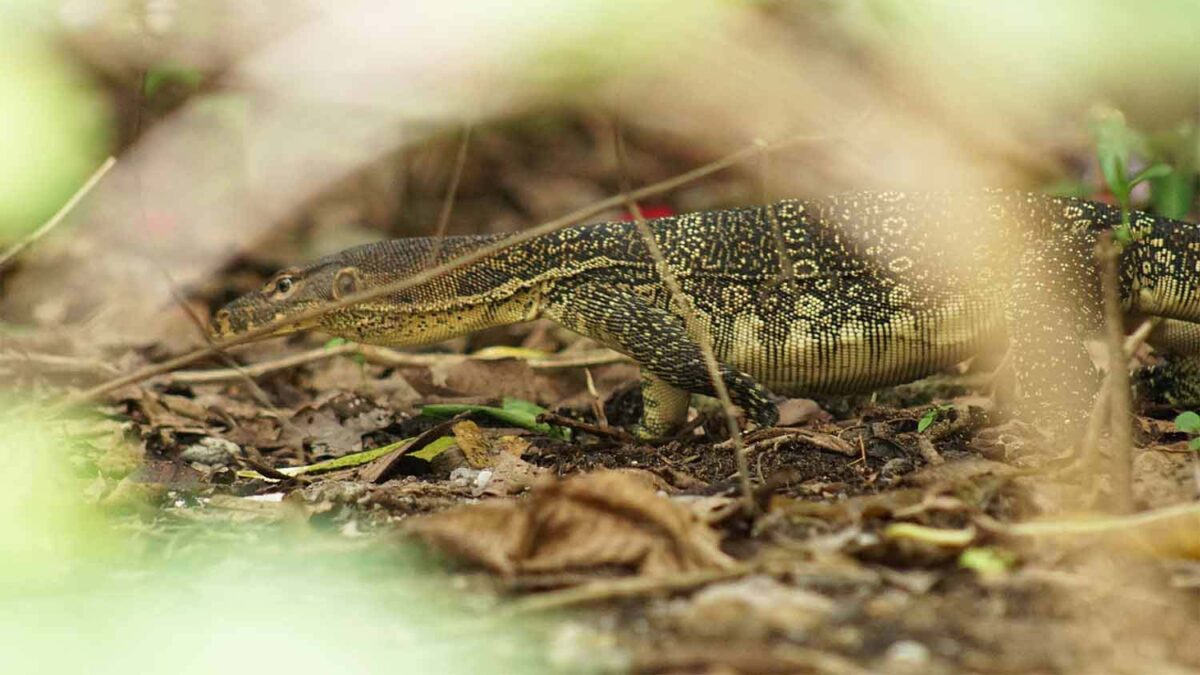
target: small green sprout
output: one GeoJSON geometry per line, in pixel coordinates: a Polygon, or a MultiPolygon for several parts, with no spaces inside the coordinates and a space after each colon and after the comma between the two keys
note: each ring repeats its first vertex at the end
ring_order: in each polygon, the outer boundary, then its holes
{"type": "Polygon", "coordinates": [[[1164,162],[1152,162],[1131,177],[1128,172],[1128,168],[1135,154],[1145,158],[1153,154],[1145,137],[1127,126],[1124,115],[1118,110],[1103,108],[1094,113],[1092,127],[1100,169],[1121,210],[1121,224],[1113,230],[1116,241],[1122,246],[1132,243],[1130,216],[1132,191],[1139,183],[1156,181],[1160,183],[1174,174],[1175,170],[1164,162]]]}
{"type": "Polygon", "coordinates": [[[1188,444],[1188,448],[1193,451],[1200,451],[1200,414],[1190,411],[1179,414],[1174,421],[1176,427],[1179,431],[1187,434],[1191,437],[1188,444]]]}
{"type": "Polygon", "coordinates": [[[981,576],[994,578],[1001,576],[1012,568],[1017,563],[1017,557],[1012,551],[994,546],[967,547],[960,555],[958,559],[958,564],[961,568],[973,570],[981,576]]]}
{"type": "Polygon", "coordinates": [[[917,427],[918,433],[924,432],[927,429],[942,416],[954,408],[952,404],[940,404],[932,407],[919,419],[917,427]]]}

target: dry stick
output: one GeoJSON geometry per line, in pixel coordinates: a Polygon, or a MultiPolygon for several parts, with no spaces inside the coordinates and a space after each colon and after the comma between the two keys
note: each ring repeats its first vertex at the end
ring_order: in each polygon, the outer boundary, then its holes
{"type": "Polygon", "coordinates": [[[439,265],[388,284],[354,293],[341,299],[272,321],[237,336],[119,377],[68,397],[65,403],[69,405],[86,402],[118,388],[162,374],[199,360],[215,352],[216,348],[225,349],[277,334],[294,325],[315,319],[333,311],[405,290],[514,246],[561,229],[626,202],[662,193],[737,164],[764,151],[777,151],[806,142],[827,141],[840,135],[799,135],[765,146],[754,144],[690,171],[628,193],[611,196],[488,246],[477,249],[439,265]]]}
{"type": "Polygon", "coordinates": [[[737,421],[735,408],[721,373],[707,327],[698,321],[689,297],[684,293],[635,200],[630,196],[626,154],[620,126],[614,124],[614,140],[619,175],[626,206],[634,217],[637,230],[647,249],[659,269],[660,276],[670,295],[672,301],[678,305],[686,328],[695,337],[703,356],[705,365],[716,396],[720,402],[734,449],[735,460],[745,512],[752,515],[758,511],[751,483],[745,447],[737,421]]]}
{"type": "Polygon", "coordinates": [[[31,367],[43,370],[52,370],[60,372],[75,372],[88,371],[111,376],[119,373],[118,369],[108,363],[94,359],[53,354],[33,353],[17,350],[21,353],[0,352],[0,365],[9,364],[27,364],[31,367]]]}
{"type": "Polygon", "coordinates": [[[536,419],[540,422],[573,429],[597,436],[611,439],[623,444],[631,444],[637,441],[634,437],[622,429],[603,424],[592,424],[547,411],[539,414],[536,419]]]}
{"type": "Polygon", "coordinates": [[[1130,513],[1133,507],[1131,472],[1132,423],[1128,363],[1124,349],[1123,311],[1120,302],[1117,263],[1120,252],[1111,232],[1106,232],[1100,236],[1096,252],[1101,264],[1109,371],[1108,376],[1108,403],[1112,442],[1111,465],[1111,474],[1113,478],[1113,510],[1118,513],[1130,513]]]}
{"type": "Polygon", "coordinates": [[[668,576],[646,576],[595,581],[579,586],[544,593],[519,599],[509,604],[503,609],[516,613],[539,612],[624,599],[683,592],[714,583],[746,576],[756,571],[756,566],[739,564],[727,569],[707,570],[680,573],[668,576]]]}
{"type": "Polygon", "coordinates": [[[110,156],[95,170],[87,180],[55,214],[40,227],[16,243],[7,251],[0,255],[0,269],[30,245],[59,225],[74,208],[95,186],[115,164],[117,160],[110,156]]]}
{"type": "Polygon", "coordinates": [[[170,382],[178,384],[197,384],[227,381],[245,376],[255,378],[273,372],[345,354],[357,354],[358,346],[352,343],[344,343],[333,347],[321,347],[284,357],[237,368],[227,368],[191,371],[179,371],[171,375],[170,382]]]}
{"type": "MultiPolygon", "coordinates": [[[[343,343],[332,347],[321,347],[275,359],[264,361],[237,369],[227,368],[175,372],[170,375],[169,381],[178,384],[196,384],[226,381],[240,378],[244,374],[255,377],[296,366],[342,355],[358,355],[372,363],[390,367],[429,367],[442,364],[475,360],[480,361],[494,360],[471,355],[449,354],[414,354],[371,345],[363,345],[355,343],[343,343]]],[[[550,358],[524,361],[534,370],[553,370],[601,365],[629,360],[626,356],[610,350],[596,350],[597,353],[570,358],[550,358]]],[[[4,362],[4,355],[0,353],[0,363],[4,362]]]]}
{"type": "Polygon", "coordinates": [[[457,152],[450,182],[439,215],[434,237],[434,244],[428,259],[428,265],[432,266],[438,258],[442,249],[446,231],[453,208],[464,167],[472,130],[472,125],[466,124],[463,129],[461,141],[457,152]]]}
{"type": "Polygon", "coordinates": [[[780,265],[779,275],[771,282],[772,286],[789,284],[794,281],[795,275],[793,261],[788,251],[786,240],[779,222],[771,199],[769,182],[770,154],[764,147],[762,154],[761,181],[762,202],[768,216],[780,265]]]}
{"type": "MultiPolygon", "coordinates": [[[[1110,389],[1110,382],[1107,373],[1094,401],[1086,430],[1080,458],[1088,468],[1088,472],[1094,474],[1099,464],[1099,439],[1103,424],[1108,418],[1108,412],[1110,389]]],[[[1162,321],[1162,317],[1152,317],[1147,319],[1130,335],[1124,340],[1123,351],[1126,364],[1136,351],[1162,321]]],[[[1079,466],[1072,466],[1067,470],[1074,471],[1078,470],[1079,466]]]]}

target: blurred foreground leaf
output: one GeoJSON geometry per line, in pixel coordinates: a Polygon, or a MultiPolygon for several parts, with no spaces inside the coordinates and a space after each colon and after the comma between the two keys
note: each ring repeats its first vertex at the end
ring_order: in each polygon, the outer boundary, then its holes
{"type": "Polygon", "coordinates": [[[13,240],[37,227],[65,202],[103,158],[109,123],[108,112],[94,93],[90,83],[74,72],[38,33],[20,29],[18,22],[0,22],[0,97],[0,122],[3,126],[4,149],[0,154],[0,240],[13,240]]]}

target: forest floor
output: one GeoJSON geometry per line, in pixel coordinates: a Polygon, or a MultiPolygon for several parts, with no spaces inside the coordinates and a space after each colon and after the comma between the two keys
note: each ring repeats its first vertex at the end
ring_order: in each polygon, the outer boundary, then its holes
{"type": "MultiPolygon", "coordinates": [[[[167,551],[180,523],[225,528],[226,536],[253,546],[263,528],[312,527],[347,539],[414,540],[438,553],[432,566],[455,580],[453,592],[487,598],[485,611],[548,618],[545,663],[568,670],[613,668],[641,672],[853,673],[1048,672],[1197,672],[1200,663],[1200,584],[1197,456],[1171,421],[1175,410],[1137,417],[1132,477],[1138,516],[1074,518],[1071,513],[1091,504],[1103,512],[1106,488],[1075,471],[1071,453],[994,408],[985,374],[958,373],[864,397],[786,400],[778,428],[751,430],[745,436],[755,510],[741,499],[734,452],[717,414],[695,410],[693,428],[665,444],[636,444],[620,433],[640,416],[636,365],[547,323],[493,330],[416,354],[362,347],[309,334],[278,338],[232,350],[249,375],[217,359],[110,392],[75,469],[90,481],[87,496],[167,551]]],[[[466,219],[513,224],[522,218],[488,219],[489,203],[536,218],[561,211],[565,190],[576,203],[613,189],[578,177],[605,174],[583,144],[525,166],[494,169],[511,176],[501,200],[480,187],[487,175],[464,179],[466,219]],[[563,171],[571,156],[591,168],[563,171]]],[[[288,253],[265,243],[235,262],[192,298],[202,312],[259,283],[288,253]]],[[[184,350],[192,337],[59,364],[57,378],[80,387],[111,377],[111,362],[125,370],[184,350]]],[[[68,327],[52,336],[37,332],[8,345],[33,352],[73,343],[68,327]]],[[[484,157],[545,155],[512,151],[521,142],[501,135],[479,141],[484,157]]],[[[47,372],[10,359],[3,365],[17,381],[41,381],[47,372]]],[[[737,175],[706,184],[718,194],[738,194],[754,181],[737,175]]],[[[665,198],[675,209],[706,206],[691,189],[665,198]]],[[[637,171],[646,179],[671,172],[669,163],[637,171]]]]}

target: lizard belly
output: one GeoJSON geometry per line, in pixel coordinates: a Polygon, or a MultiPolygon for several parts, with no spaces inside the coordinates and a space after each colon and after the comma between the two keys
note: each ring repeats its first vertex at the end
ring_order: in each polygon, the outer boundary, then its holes
{"type": "Polygon", "coordinates": [[[910,382],[928,376],[971,357],[1004,333],[1003,310],[994,303],[962,301],[918,313],[902,312],[891,314],[886,322],[854,321],[832,326],[827,322],[799,319],[790,323],[785,340],[762,340],[763,332],[748,323],[741,328],[746,334],[733,341],[733,347],[725,357],[728,363],[752,376],[776,393],[792,395],[815,393],[851,393],[910,382]]]}

